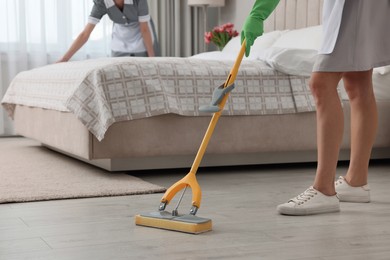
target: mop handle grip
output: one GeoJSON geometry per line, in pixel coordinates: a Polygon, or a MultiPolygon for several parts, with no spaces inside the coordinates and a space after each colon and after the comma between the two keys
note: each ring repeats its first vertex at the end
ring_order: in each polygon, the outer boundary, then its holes
{"type": "Polygon", "coordinates": [[[225,83],[224,88],[233,84],[235,80],[238,73],[239,68],[245,54],[246,48],[246,40],[244,39],[242,43],[240,51],[232,68],[231,69],[230,73],[225,83]]]}

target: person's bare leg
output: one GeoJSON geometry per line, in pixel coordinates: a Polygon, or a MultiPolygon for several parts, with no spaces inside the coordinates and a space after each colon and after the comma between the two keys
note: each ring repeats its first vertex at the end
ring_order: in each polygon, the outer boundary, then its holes
{"type": "Polygon", "coordinates": [[[343,113],[339,96],[337,90],[338,84],[342,77],[343,73],[315,72],[311,76],[310,87],[313,95],[315,99],[317,111],[317,137],[318,163],[315,180],[313,186],[317,190],[328,196],[336,194],[334,185],[335,175],[339,154],[339,151],[342,140],[344,125],[343,113]]]}
{"type": "Polygon", "coordinates": [[[280,214],[289,215],[304,215],[328,213],[340,211],[340,202],[336,194],[334,181],[340,146],[343,134],[343,113],[339,96],[337,91],[337,87],[344,73],[314,72],[311,77],[310,84],[311,91],[316,103],[317,133],[318,164],[313,187],[309,187],[306,191],[284,203],[277,206],[277,210],[280,214]]]}
{"type": "Polygon", "coordinates": [[[378,122],[377,110],[372,81],[372,70],[368,71],[358,72],[348,72],[343,75],[343,79],[346,91],[349,97],[351,109],[351,155],[349,168],[345,178],[348,183],[352,186],[358,187],[367,184],[368,172],[368,168],[372,147],[375,140],[378,122]]]}

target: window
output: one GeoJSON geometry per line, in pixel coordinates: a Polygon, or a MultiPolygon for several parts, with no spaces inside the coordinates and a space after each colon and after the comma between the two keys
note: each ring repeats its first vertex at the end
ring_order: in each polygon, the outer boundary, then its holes
{"type": "MultiPolygon", "coordinates": [[[[0,12],[0,50],[2,53],[12,51],[28,53],[31,52],[43,52],[49,55],[58,57],[64,53],[70,46],[73,41],[83,29],[86,24],[93,4],[93,0],[0,0],[1,7],[0,12]]],[[[108,17],[104,17],[96,27],[92,34],[90,39],[81,50],[80,56],[110,56],[110,39],[112,23],[108,17]]]]}

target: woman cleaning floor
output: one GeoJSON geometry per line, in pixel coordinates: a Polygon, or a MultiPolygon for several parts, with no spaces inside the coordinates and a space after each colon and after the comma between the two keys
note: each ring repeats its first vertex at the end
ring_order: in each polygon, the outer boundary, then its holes
{"type": "MultiPolygon", "coordinates": [[[[323,41],[311,76],[310,87],[316,103],[317,111],[317,132],[318,164],[313,185],[299,195],[278,206],[277,210],[280,214],[291,215],[303,215],[336,212],[340,211],[340,201],[353,202],[370,202],[370,190],[368,184],[368,170],[371,151],[376,134],[378,118],[372,82],[372,74],[373,68],[390,64],[390,36],[387,31],[390,26],[390,0],[369,1],[359,0],[325,0],[323,10],[323,41]],[[349,168],[345,176],[341,177],[335,182],[335,176],[340,147],[343,135],[344,122],[342,108],[336,88],[342,79],[351,104],[351,153],[349,168]]],[[[246,20],[242,33],[242,39],[246,38],[247,44],[247,56],[255,39],[263,34],[263,22],[278,4],[279,0],[256,0],[250,15],[246,20]]]]}

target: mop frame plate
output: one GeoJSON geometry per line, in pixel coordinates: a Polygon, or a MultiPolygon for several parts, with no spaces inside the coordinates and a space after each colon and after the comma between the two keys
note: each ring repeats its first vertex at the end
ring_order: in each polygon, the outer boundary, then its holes
{"type": "Polygon", "coordinates": [[[151,227],[162,229],[166,229],[181,232],[194,234],[198,234],[213,230],[212,229],[212,223],[211,219],[203,218],[197,216],[191,215],[183,215],[173,216],[170,212],[164,211],[157,211],[159,212],[154,212],[137,215],[136,214],[135,219],[136,225],[151,227]]]}

